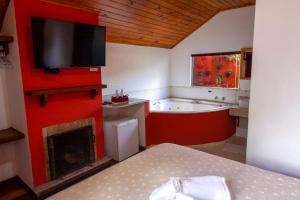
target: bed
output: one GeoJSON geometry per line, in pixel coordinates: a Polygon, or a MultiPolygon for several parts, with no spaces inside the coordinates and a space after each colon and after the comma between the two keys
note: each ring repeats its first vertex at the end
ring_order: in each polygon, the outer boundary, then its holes
{"type": "Polygon", "coordinates": [[[239,200],[240,199],[270,199],[274,200],[279,199],[281,200],[300,199],[300,180],[240,163],[174,144],[162,144],[151,148],[128,159],[89,178],[49,198],[51,200],[72,200],[76,199],[89,200],[144,200],[148,199],[151,192],[163,183],[169,180],[169,177],[179,177],[202,176],[213,175],[225,177],[233,199],[239,200]]]}

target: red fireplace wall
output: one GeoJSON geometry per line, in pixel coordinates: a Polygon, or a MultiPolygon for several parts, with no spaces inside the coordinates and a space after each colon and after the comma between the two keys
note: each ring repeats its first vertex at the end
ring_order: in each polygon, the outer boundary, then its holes
{"type": "MultiPolygon", "coordinates": [[[[92,24],[98,24],[98,14],[86,12],[72,8],[62,6],[48,3],[37,0],[14,0],[15,9],[17,32],[19,48],[21,69],[22,73],[23,89],[25,91],[41,89],[59,88],[97,84],[101,84],[101,71],[95,72],[90,72],[88,68],[66,69],[62,69],[61,74],[53,75],[45,74],[39,69],[35,69],[34,65],[30,17],[33,16],[38,16],[55,19],[92,24]]],[[[104,158],[104,145],[102,108],[101,104],[102,100],[102,95],[98,95],[97,99],[89,99],[89,92],[79,92],[81,93],[67,94],[51,95],[47,104],[45,107],[40,107],[38,98],[25,96],[25,104],[28,130],[28,134],[31,156],[34,186],[42,184],[46,182],[46,166],[44,152],[42,133],[42,128],[52,125],[92,117],[96,119],[96,132],[97,154],[98,159],[104,158]]]]}

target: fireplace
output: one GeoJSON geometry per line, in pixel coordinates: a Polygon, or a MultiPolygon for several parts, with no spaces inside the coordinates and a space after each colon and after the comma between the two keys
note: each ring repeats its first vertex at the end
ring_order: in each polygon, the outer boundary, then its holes
{"type": "Polygon", "coordinates": [[[56,125],[49,127],[43,129],[45,154],[47,162],[47,175],[48,181],[54,180],[76,171],[90,164],[95,162],[96,159],[94,126],[94,119],[85,119],[78,121],[56,125]]]}

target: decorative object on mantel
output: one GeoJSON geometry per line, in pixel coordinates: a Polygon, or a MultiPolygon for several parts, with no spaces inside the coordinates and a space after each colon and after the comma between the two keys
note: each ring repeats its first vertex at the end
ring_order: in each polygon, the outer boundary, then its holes
{"type": "Polygon", "coordinates": [[[1,130],[0,131],[0,144],[2,144],[14,141],[21,139],[23,139],[25,137],[23,133],[20,132],[13,128],[7,128],[9,129],[1,130]]]}
{"type": "Polygon", "coordinates": [[[9,50],[8,45],[9,43],[13,42],[13,37],[9,36],[5,36],[1,34],[0,35],[0,67],[5,68],[11,68],[12,66],[10,62],[6,56],[9,54],[9,50]]]}
{"type": "Polygon", "coordinates": [[[127,104],[129,103],[129,99],[128,95],[124,95],[123,89],[121,89],[120,94],[118,90],[116,90],[115,96],[112,96],[111,99],[112,105],[118,105],[127,104]]]}
{"type": "Polygon", "coordinates": [[[90,85],[88,86],[82,86],[63,88],[51,89],[41,90],[37,90],[27,91],[24,93],[28,96],[35,96],[39,98],[41,107],[44,107],[48,101],[49,95],[60,94],[67,93],[71,93],[89,91],[90,93],[90,97],[91,99],[95,99],[98,94],[100,89],[107,88],[107,85],[90,85]]]}

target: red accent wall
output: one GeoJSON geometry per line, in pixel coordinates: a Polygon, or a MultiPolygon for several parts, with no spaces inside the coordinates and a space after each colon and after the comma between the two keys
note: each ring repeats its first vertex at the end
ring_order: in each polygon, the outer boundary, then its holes
{"type": "MultiPolygon", "coordinates": [[[[44,74],[42,70],[36,70],[34,66],[30,16],[39,16],[56,19],[92,24],[98,24],[98,15],[96,14],[58,5],[46,3],[39,0],[14,0],[15,7],[16,21],[22,76],[24,92],[30,90],[56,88],[60,88],[76,86],[81,86],[95,84],[101,84],[101,71],[95,72],[90,72],[88,68],[67,69],[63,69],[60,74],[54,75],[44,74]]],[[[44,107],[40,107],[37,97],[29,97],[25,96],[25,105],[28,129],[28,133],[31,156],[32,164],[33,181],[35,186],[42,184],[46,182],[46,167],[43,147],[42,128],[56,124],[78,120],[84,118],[95,118],[96,122],[96,135],[97,155],[98,159],[104,158],[103,120],[101,103],[102,101],[102,94],[95,99],[90,99],[88,91],[83,93],[66,94],[62,94],[50,96],[48,104],[44,107]]]]}
{"type": "Polygon", "coordinates": [[[169,113],[150,113],[147,120],[148,125],[147,128],[147,145],[157,144],[164,143],[173,143],[183,145],[193,145],[209,143],[221,141],[227,139],[235,133],[236,125],[236,117],[229,117],[229,110],[223,110],[225,111],[220,111],[204,113],[179,114],[169,113]]]}

